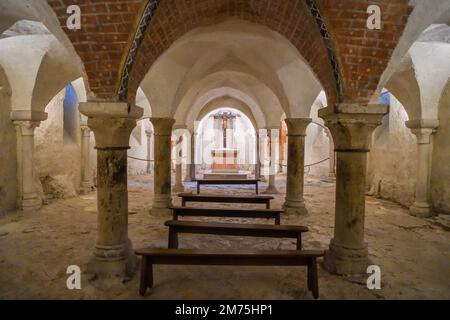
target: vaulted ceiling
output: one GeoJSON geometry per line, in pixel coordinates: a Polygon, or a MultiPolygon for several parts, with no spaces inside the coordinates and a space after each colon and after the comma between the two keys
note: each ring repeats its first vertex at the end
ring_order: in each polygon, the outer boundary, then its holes
{"type": "Polygon", "coordinates": [[[365,26],[368,17],[367,8],[374,1],[366,0],[204,0],[131,0],[112,2],[108,0],[91,0],[79,1],[83,14],[81,30],[74,31],[66,29],[67,3],[63,0],[48,0],[78,54],[84,63],[89,81],[89,89],[99,99],[134,101],[138,87],[155,62],[175,41],[196,28],[209,26],[231,18],[239,19],[267,27],[287,39],[306,62],[326,92],[329,105],[342,101],[357,103],[367,103],[377,88],[379,80],[401,35],[410,13],[409,0],[376,0],[383,13],[381,30],[370,30],[365,26]]]}

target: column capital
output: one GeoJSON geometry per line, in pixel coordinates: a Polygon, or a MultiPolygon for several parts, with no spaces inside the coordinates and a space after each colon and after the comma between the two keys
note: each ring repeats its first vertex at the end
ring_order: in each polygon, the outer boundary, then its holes
{"type": "Polygon", "coordinates": [[[129,138],[132,131],[136,125],[136,119],[142,117],[143,113],[143,109],[131,104],[120,102],[88,102],[84,103],[80,103],[79,108],[80,112],[88,117],[88,126],[95,133],[96,147],[98,149],[125,149],[129,148],[129,138]]]}
{"type": "Polygon", "coordinates": [[[30,110],[15,110],[10,113],[10,116],[11,120],[16,121],[34,121],[38,122],[47,120],[48,116],[49,115],[45,112],[30,110]]]}
{"type": "Polygon", "coordinates": [[[382,119],[388,112],[388,106],[382,105],[366,105],[340,104],[334,108],[330,107],[319,110],[319,116],[325,120],[326,125],[331,131],[336,147],[336,151],[347,152],[365,152],[369,151],[369,138],[375,128],[382,124],[382,119]]]}
{"type": "Polygon", "coordinates": [[[288,136],[306,136],[306,129],[311,122],[312,122],[312,118],[288,118],[284,120],[288,128],[288,136]]]}
{"type": "Polygon", "coordinates": [[[175,120],[172,118],[159,118],[153,117],[149,119],[153,125],[154,129],[154,134],[157,136],[168,136],[172,135],[172,130],[174,123],[175,125],[175,120]]]}
{"type": "Polygon", "coordinates": [[[19,131],[22,136],[33,136],[35,128],[39,127],[40,125],[40,121],[29,121],[23,120],[25,121],[13,121],[13,123],[19,131]]]}
{"type": "Polygon", "coordinates": [[[431,135],[436,132],[436,131],[439,126],[439,120],[431,119],[423,119],[419,120],[410,120],[405,122],[406,125],[417,138],[418,144],[431,144],[431,135]]]}

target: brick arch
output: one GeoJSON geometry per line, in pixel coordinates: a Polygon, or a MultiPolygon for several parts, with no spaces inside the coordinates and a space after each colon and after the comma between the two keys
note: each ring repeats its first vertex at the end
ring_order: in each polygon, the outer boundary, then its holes
{"type": "Polygon", "coordinates": [[[317,24],[308,7],[304,1],[279,0],[162,0],[147,30],[130,74],[127,97],[127,101],[133,101],[138,87],[152,65],[160,55],[170,47],[172,43],[188,32],[199,27],[203,27],[221,22],[229,18],[237,18],[258,24],[264,25],[286,37],[309,64],[327,93],[330,103],[334,103],[337,99],[336,82],[326,48],[317,24]]]}
{"type": "Polygon", "coordinates": [[[372,96],[376,91],[381,77],[389,62],[393,52],[401,37],[412,9],[409,5],[409,0],[318,0],[320,10],[323,14],[326,25],[332,36],[331,40],[340,66],[344,90],[342,99],[349,103],[368,103],[372,96]],[[381,30],[368,30],[367,25],[367,20],[369,16],[366,9],[371,5],[378,5],[381,10],[381,30]]]}

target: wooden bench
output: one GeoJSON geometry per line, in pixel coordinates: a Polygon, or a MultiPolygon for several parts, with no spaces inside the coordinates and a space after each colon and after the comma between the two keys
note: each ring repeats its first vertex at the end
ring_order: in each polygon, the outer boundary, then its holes
{"type": "Polygon", "coordinates": [[[152,288],[154,283],[153,272],[153,265],[159,264],[164,265],[201,265],[262,266],[307,266],[307,287],[312,293],[313,297],[317,299],[319,295],[317,264],[317,258],[323,256],[323,252],[319,251],[298,251],[294,250],[290,251],[233,251],[229,250],[225,251],[198,250],[180,249],[156,249],[150,248],[148,249],[135,250],[136,254],[142,256],[141,266],[140,285],[139,294],[144,296],[148,288],[152,288]]]}
{"type": "Polygon", "coordinates": [[[258,210],[252,209],[242,209],[222,208],[218,209],[210,208],[201,208],[179,207],[171,207],[172,212],[173,216],[173,220],[178,220],[179,216],[202,217],[210,217],[233,218],[252,218],[271,219],[275,219],[275,224],[280,226],[281,218],[281,213],[283,213],[283,210],[277,209],[262,209],[258,210]]]}
{"type": "Polygon", "coordinates": [[[201,234],[223,235],[234,236],[266,237],[275,238],[292,238],[297,239],[297,250],[302,250],[302,233],[308,232],[308,228],[304,226],[281,225],[268,225],[248,224],[226,223],[205,222],[191,221],[165,221],[165,225],[169,227],[169,233],[168,248],[178,248],[178,233],[201,234]]]}
{"type": "Polygon", "coordinates": [[[248,179],[244,180],[235,179],[237,180],[227,179],[199,179],[201,180],[197,180],[197,194],[200,194],[200,186],[203,185],[255,185],[256,189],[256,194],[259,194],[258,184],[260,180],[258,179],[248,179]]]}
{"type": "Polygon", "coordinates": [[[196,202],[219,203],[233,203],[262,204],[266,204],[266,209],[270,209],[271,201],[275,198],[272,196],[257,196],[235,195],[219,195],[205,194],[201,195],[199,194],[185,193],[181,193],[177,195],[182,199],[182,206],[185,207],[187,202],[196,202]]]}

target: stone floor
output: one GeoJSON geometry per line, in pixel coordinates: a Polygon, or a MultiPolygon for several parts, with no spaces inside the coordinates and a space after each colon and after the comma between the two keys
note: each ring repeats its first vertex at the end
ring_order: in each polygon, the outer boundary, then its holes
{"type": "MultiPolygon", "coordinates": [[[[69,265],[79,265],[83,270],[90,257],[96,236],[96,194],[92,193],[72,199],[54,201],[40,211],[23,214],[12,213],[0,219],[0,299],[138,299],[138,276],[124,283],[114,280],[93,280],[83,275],[81,291],[69,291],[66,286],[66,270],[69,265]]],[[[372,263],[381,266],[382,276],[382,289],[377,291],[367,290],[365,277],[342,277],[331,275],[319,268],[321,299],[450,299],[450,237],[448,216],[431,219],[421,219],[409,216],[407,211],[393,202],[367,197],[366,234],[372,263]]],[[[255,267],[155,266],[155,286],[151,295],[144,299],[312,299],[306,288],[306,269],[299,267],[255,267]]],[[[285,218],[281,223],[308,225],[311,230],[304,238],[305,248],[326,249],[333,232],[334,214],[334,184],[333,180],[307,178],[305,195],[310,215],[304,217],[285,218]]],[[[165,219],[151,216],[148,212],[152,202],[152,184],[150,176],[130,177],[129,186],[129,235],[135,248],[145,246],[165,247],[167,243],[167,231],[163,225],[165,219]]],[[[187,235],[182,235],[179,240],[182,248],[295,248],[294,240],[273,240],[249,238],[187,235]]],[[[252,187],[234,188],[205,186],[205,192],[245,193],[252,194],[252,187]]],[[[283,192],[285,181],[284,177],[278,177],[278,189],[283,192]]],[[[283,198],[280,194],[276,199],[274,207],[282,206],[283,198]]],[[[187,191],[195,189],[193,184],[187,184],[187,191]]]]}

